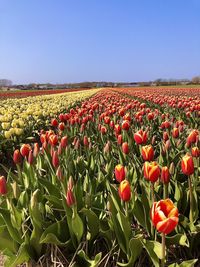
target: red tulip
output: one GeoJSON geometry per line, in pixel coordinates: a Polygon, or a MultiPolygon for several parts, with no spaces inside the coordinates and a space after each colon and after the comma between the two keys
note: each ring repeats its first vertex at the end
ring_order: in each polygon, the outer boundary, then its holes
{"type": "Polygon", "coordinates": [[[65,127],[65,126],[64,122],[60,122],[62,123],[59,123],[58,127],[60,131],[64,131],[65,127]]]}
{"type": "Polygon", "coordinates": [[[68,137],[67,136],[63,136],[61,139],[61,146],[63,149],[66,148],[66,147],[68,143],[68,137]]]}
{"type": "Polygon", "coordinates": [[[7,194],[7,187],[6,178],[3,176],[1,176],[0,179],[0,195],[4,195],[7,194]]]}
{"type": "Polygon", "coordinates": [[[130,126],[130,122],[127,120],[126,120],[122,122],[122,129],[127,131],[128,129],[129,131],[130,126]]]}
{"type": "Polygon", "coordinates": [[[122,145],[122,151],[124,154],[128,154],[129,152],[129,147],[127,142],[124,142],[122,145]]]}
{"type": "Polygon", "coordinates": [[[53,168],[57,168],[59,165],[59,159],[57,151],[54,151],[52,157],[52,165],[55,167],[53,168]]]}
{"type": "Polygon", "coordinates": [[[169,199],[164,199],[166,200],[161,200],[157,202],[154,202],[150,212],[150,217],[155,228],[156,226],[157,231],[165,234],[169,234],[170,233],[174,230],[178,223],[178,211],[177,207],[174,206],[173,202],[169,199]]]}
{"type": "Polygon", "coordinates": [[[144,164],[144,177],[148,180],[152,182],[156,182],[158,179],[160,175],[160,169],[157,163],[158,162],[153,161],[155,162],[147,162],[147,160],[144,164]]]}
{"type": "Polygon", "coordinates": [[[118,192],[120,197],[123,201],[129,201],[131,197],[131,190],[129,182],[126,180],[124,180],[120,183],[118,192]]]}
{"type": "Polygon", "coordinates": [[[182,172],[186,175],[192,175],[194,172],[194,164],[192,156],[191,156],[187,154],[182,158],[181,164],[182,172]]]}
{"type": "Polygon", "coordinates": [[[194,129],[196,130],[191,131],[189,135],[190,136],[188,136],[186,141],[188,146],[189,146],[193,143],[195,143],[198,137],[198,133],[199,135],[198,130],[194,129]]]}
{"type": "Polygon", "coordinates": [[[67,190],[66,196],[66,200],[67,206],[71,207],[71,206],[75,204],[76,201],[73,193],[72,190],[67,190]]]}
{"type": "Polygon", "coordinates": [[[160,178],[163,183],[165,184],[169,183],[170,179],[170,177],[169,168],[167,166],[163,166],[165,167],[162,167],[161,174],[161,178],[160,178]]]}
{"type": "Polygon", "coordinates": [[[89,145],[88,137],[86,136],[84,136],[83,141],[84,146],[86,147],[90,146],[89,145]]]}
{"type": "Polygon", "coordinates": [[[125,169],[123,165],[119,164],[115,167],[115,177],[118,182],[120,182],[124,180],[125,178],[125,169]]]}
{"type": "Polygon", "coordinates": [[[22,156],[28,158],[29,152],[30,150],[31,152],[31,146],[28,144],[23,144],[20,149],[20,152],[22,156]]]}
{"type": "Polygon", "coordinates": [[[134,134],[134,139],[137,144],[145,144],[147,141],[147,135],[146,131],[140,130],[134,134]]]}
{"type": "Polygon", "coordinates": [[[34,157],[37,157],[38,153],[39,155],[40,148],[38,143],[34,143],[33,154],[34,157]]]}
{"type": "Polygon", "coordinates": [[[195,157],[199,157],[200,155],[200,149],[197,147],[192,147],[191,152],[192,156],[195,157]]]}
{"type": "Polygon", "coordinates": [[[152,146],[150,145],[146,145],[148,146],[143,146],[142,149],[142,156],[145,162],[146,161],[152,161],[154,157],[154,151],[152,146]]]}
{"type": "Polygon", "coordinates": [[[179,136],[179,129],[177,128],[173,128],[172,133],[173,138],[178,138],[179,136]]]}
{"type": "Polygon", "coordinates": [[[54,134],[53,134],[49,136],[49,141],[52,146],[56,146],[58,142],[58,136],[54,134]]]}
{"type": "Polygon", "coordinates": [[[114,130],[116,134],[120,134],[121,132],[121,128],[119,124],[117,124],[114,126],[114,130]]]}
{"type": "Polygon", "coordinates": [[[15,164],[20,164],[22,161],[22,157],[19,150],[17,149],[16,149],[13,154],[13,160],[15,164]]]}
{"type": "Polygon", "coordinates": [[[120,133],[117,138],[117,141],[118,145],[122,145],[123,139],[122,140],[122,135],[120,133]]]}
{"type": "Polygon", "coordinates": [[[58,126],[58,122],[57,119],[53,118],[51,121],[51,124],[53,127],[57,127],[58,126]]]}

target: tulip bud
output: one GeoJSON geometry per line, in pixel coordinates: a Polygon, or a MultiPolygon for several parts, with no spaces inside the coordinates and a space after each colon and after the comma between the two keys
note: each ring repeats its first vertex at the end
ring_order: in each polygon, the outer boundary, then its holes
{"type": "Polygon", "coordinates": [[[157,181],[160,175],[160,169],[157,163],[158,162],[153,161],[155,162],[147,162],[147,160],[144,164],[144,177],[148,180],[154,183],[155,182],[157,181]]]}
{"type": "Polygon", "coordinates": [[[58,128],[60,131],[64,131],[65,127],[65,126],[64,122],[60,122],[62,123],[59,123],[58,128]]]}
{"type": "Polygon", "coordinates": [[[163,166],[165,167],[162,167],[161,174],[161,178],[160,178],[163,183],[165,184],[169,183],[170,179],[170,175],[169,170],[167,166],[163,166]]]}
{"type": "Polygon", "coordinates": [[[68,137],[67,136],[63,136],[61,139],[61,145],[63,149],[66,148],[66,147],[68,143],[68,137]]]}
{"type": "Polygon", "coordinates": [[[55,167],[53,168],[57,168],[59,165],[59,160],[57,151],[54,151],[53,153],[52,160],[52,165],[55,167]]]}
{"type": "Polygon", "coordinates": [[[131,190],[129,182],[126,180],[124,180],[120,183],[118,191],[120,198],[124,201],[129,201],[131,197],[131,190]]]}
{"type": "Polygon", "coordinates": [[[61,166],[58,166],[56,173],[56,175],[60,181],[63,181],[64,178],[63,173],[61,166]]]}
{"type": "Polygon", "coordinates": [[[90,146],[89,145],[88,137],[86,136],[84,136],[83,141],[84,146],[86,147],[90,146]]]}
{"type": "Polygon", "coordinates": [[[114,130],[116,134],[120,134],[121,132],[121,128],[119,124],[117,124],[114,126],[114,130]]]}
{"type": "Polygon", "coordinates": [[[6,178],[3,176],[1,176],[0,179],[0,195],[6,195],[8,190],[7,189],[7,185],[6,178]]]}
{"type": "Polygon", "coordinates": [[[163,132],[163,140],[166,141],[169,139],[169,136],[167,132],[163,132]]]}
{"type": "Polygon", "coordinates": [[[38,153],[39,155],[40,148],[38,143],[34,143],[33,154],[34,157],[37,157],[38,153]]]}
{"type": "Polygon", "coordinates": [[[142,149],[142,156],[145,162],[146,161],[152,161],[154,157],[154,151],[152,146],[150,145],[146,145],[148,146],[143,146],[142,149]]]}
{"type": "Polygon", "coordinates": [[[57,127],[58,126],[58,122],[54,117],[51,121],[51,124],[53,127],[57,127]]]}
{"type": "Polygon", "coordinates": [[[104,149],[104,154],[111,152],[110,151],[110,145],[111,147],[110,141],[108,141],[105,146],[104,149]]]}
{"type": "Polygon", "coordinates": [[[32,165],[34,161],[33,153],[31,149],[29,152],[28,159],[29,160],[27,160],[30,165],[32,165]]]}
{"type": "Polygon", "coordinates": [[[170,165],[169,172],[172,176],[173,175],[175,170],[175,167],[173,161],[170,165]]]}
{"type": "Polygon", "coordinates": [[[67,184],[68,188],[68,190],[72,190],[74,186],[74,182],[72,176],[70,176],[67,184]]]}
{"type": "Polygon", "coordinates": [[[123,166],[120,164],[118,164],[115,168],[115,177],[118,182],[120,182],[124,180],[125,178],[125,170],[124,166],[123,166]]]}
{"type": "Polygon", "coordinates": [[[123,139],[122,140],[122,135],[120,133],[117,138],[117,141],[118,145],[122,145],[123,139]]]}
{"type": "Polygon", "coordinates": [[[192,147],[191,152],[192,156],[197,158],[198,157],[200,156],[200,149],[197,147],[192,147]]]}
{"type": "Polygon", "coordinates": [[[191,132],[190,133],[188,137],[187,138],[186,142],[188,147],[193,143],[195,143],[197,140],[198,134],[199,134],[197,130],[196,129],[191,132]]]}
{"type": "Polygon", "coordinates": [[[173,128],[172,133],[173,138],[178,138],[179,136],[179,129],[177,128],[173,128]]]}
{"type": "Polygon", "coordinates": [[[15,164],[20,164],[22,161],[22,157],[19,150],[17,149],[16,149],[13,154],[13,160],[15,164]]]}
{"type": "Polygon", "coordinates": [[[73,193],[72,190],[67,190],[66,197],[66,202],[68,207],[70,207],[75,204],[76,201],[73,193]]]}
{"type": "Polygon", "coordinates": [[[129,146],[127,142],[124,142],[122,145],[122,151],[124,154],[128,154],[129,152],[129,146]]]}
{"type": "Polygon", "coordinates": [[[182,158],[181,164],[182,172],[186,175],[192,175],[194,172],[194,164],[192,156],[191,156],[187,154],[182,158]]]}

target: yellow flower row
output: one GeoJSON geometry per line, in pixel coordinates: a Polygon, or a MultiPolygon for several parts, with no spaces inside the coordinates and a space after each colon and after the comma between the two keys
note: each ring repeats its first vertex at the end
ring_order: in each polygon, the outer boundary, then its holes
{"type": "Polygon", "coordinates": [[[0,101],[0,135],[2,135],[7,139],[14,138],[12,137],[22,135],[25,129],[31,126],[46,120],[55,116],[59,113],[64,111],[67,107],[71,106],[75,101],[80,101],[90,96],[95,93],[100,89],[93,89],[91,90],[75,92],[70,92],[58,94],[46,95],[38,96],[16,99],[8,99],[0,101]]]}

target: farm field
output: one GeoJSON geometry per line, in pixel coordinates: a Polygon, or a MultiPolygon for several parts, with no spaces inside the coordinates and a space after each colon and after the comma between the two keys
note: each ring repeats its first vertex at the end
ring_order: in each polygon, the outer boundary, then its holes
{"type": "Polygon", "coordinates": [[[200,87],[155,87],[141,88],[106,88],[56,94],[12,98],[0,99],[0,180],[0,249],[4,257],[4,266],[11,267],[26,263],[30,266],[118,266],[127,267],[154,266],[185,267],[200,266],[200,137],[200,87]]]}

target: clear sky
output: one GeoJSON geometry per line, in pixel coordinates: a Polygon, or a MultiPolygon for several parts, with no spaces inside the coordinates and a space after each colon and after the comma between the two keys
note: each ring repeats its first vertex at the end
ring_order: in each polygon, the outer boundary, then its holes
{"type": "Polygon", "coordinates": [[[0,78],[10,79],[15,83],[47,82],[56,83],[88,81],[132,81],[153,80],[159,78],[190,78],[196,75],[200,75],[200,0],[0,0],[0,78]]]}

